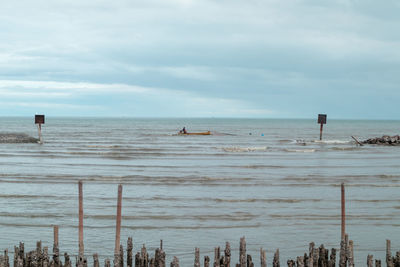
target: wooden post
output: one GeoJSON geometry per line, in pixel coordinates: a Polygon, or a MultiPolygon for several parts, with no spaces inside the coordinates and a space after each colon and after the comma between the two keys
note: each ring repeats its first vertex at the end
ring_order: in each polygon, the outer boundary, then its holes
{"type": "Polygon", "coordinates": [[[391,242],[390,240],[386,240],[386,259],[387,267],[391,267],[395,266],[393,264],[393,260],[391,254],[391,242]]]}
{"type": "Polygon", "coordinates": [[[367,260],[367,267],[373,267],[373,255],[369,255],[368,253],[367,260]]]}
{"type": "Polygon", "coordinates": [[[127,267],[132,267],[133,260],[132,256],[133,258],[133,242],[132,237],[128,237],[127,246],[127,267]]]}
{"type": "MultiPolygon", "coordinates": [[[[273,262],[272,266],[275,267],[280,267],[279,251],[279,249],[277,249],[274,255],[273,262]]],[[[309,264],[309,267],[312,267],[312,262],[310,266],[309,264]]],[[[310,257],[311,259],[313,258],[311,257],[310,257]]]]}
{"type": "Polygon", "coordinates": [[[121,216],[122,198],[122,186],[123,185],[119,184],[118,189],[117,212],[116,223],[116,230],[115,245],[115,249],[114,254],[119,254],[120,246],[120,240],[121,222],[121,216]]]}
{"type": "Polygon", "coordinates": [[[230,267],[231,257],[231,252],[230,243],[228,242],[226,242],[226,246],[224,252],[224,267],[230,267]]]}
{"type": "MultiPolygon", "coordinates": [[[[263,267],[267,267],[266,262],[266,250],[263,250],[263,248],[260,248],[260,263],[261,261],[260,266],[263,267]]],[[[303,265],[302,267],[304,267],[303,265]]]]}
{"type": "MultiPolygon", "coordinates": [[[[298,258],[297,256],[296,262],[296,266],[299,267],[304,267],[304,257],[300,256],[298,258]]],[[[261,265],[261,267],[266,267],[266,263],[265,265],[261,265]]]]}
{"type": "Polygon", "coordinates": [[[59,242],[59,237],[58,239],[59,231],[59,227],[56,225],[53,226],[54,240],[54,246],[57,246],[58,248],[59,242]]]}
{"type": "Polygon", "coordinates": [[[207,256],[205,256],[204,259],[204,267],[209,267],[210,258],[207,256]]]}
{"type": "Polygon", "coordinates": [[[200,249],[196,247],[195,250],[195,256],[194,267],[200,267],[200,249]]]}
{"type": "Polygon", "coordinates": [[[341,241],[340,246],[340,252],[339,263],[339,267],[346,267],[346,257],[345,244],[344,237],[341,241]]]}
{"type": "Polygon", "coordinates": [[[246,249],[246,244],[245,237],[241,237],[243,238],[240,238],[240,247],[239,262],[239,266],[241,267],[245,267],[247,266],[246,249]]]}
{"type": "Polygon", "coordinates": [[[344,240],[345,236],[345,190],[344,183],[342,183],[341,186],[341,240],[344,240]]]}
{"type": "Polygon", "coordinates": [[[173,259],[173,260],[170,265],[172,267],[179,267],[180,265],[179,264],[179,260],[175,255],[173,259]]]}
{"type": "Polygon", "coordinates": [[[84,252],[83,231],[83,196],[82,181],[80,180],[78,184],[79,188],[79,256],[83,258],[84,252]]]}
{"type": "Polygon", "coordinates": [[[215,247],[214,250],[214,267],[220,267],[220,247],[215,247]]]}
{"type": "Polygon", "coordinates": [[[354,267],[354,255],[353,240],[350,240],[349,243],[348,263],[348,267],[354,267]]]}
{"type": "Polygon", "coordinates": [[[98,254],[96,253],[94,254],[93,255],[93,267],[100,267],[99,264],[98,254]]]}
{"type": "Polygon", "coordinates": [[[56,225],[54,225],[53,228],[54,239],[53,248],[53,267],[58,267],[60,266],[59,251],[59,227],[56,225]]]}
{"type": "Polygon", "coordinates": [[[328,267],[335,267],[336,265],[336,250],[337,249],[333,248],[332,247],[331,252],[330,258],[328,263],[328,267]]]}

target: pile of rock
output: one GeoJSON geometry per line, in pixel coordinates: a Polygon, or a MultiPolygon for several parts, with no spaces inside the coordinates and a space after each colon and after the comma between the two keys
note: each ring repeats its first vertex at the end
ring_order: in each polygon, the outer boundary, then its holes
{"type": "Polygon", "coordinates": [[[364,144],[369,144],[386,145],[400,145],[400,137],[399,135],[393,136],[383,135],[385,136],[374,138],[368,139],[362,142],[364,144]]]}
{"type": "Polygon", "coordinates": [[[38,139],[32,137],[26,134],[22,133],[0,133],[0,143],[37,143],[38,141],[38,139]]]}

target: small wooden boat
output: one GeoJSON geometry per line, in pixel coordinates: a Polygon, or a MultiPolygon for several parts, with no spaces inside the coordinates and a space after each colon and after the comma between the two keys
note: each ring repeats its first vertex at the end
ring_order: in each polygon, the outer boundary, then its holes
{"type": "Polygon", "coordinates": [[[178,135],[211,135],[211,132],[209,131],[205,132],[189,132],[185,133],[179,132],[178,135]]]}

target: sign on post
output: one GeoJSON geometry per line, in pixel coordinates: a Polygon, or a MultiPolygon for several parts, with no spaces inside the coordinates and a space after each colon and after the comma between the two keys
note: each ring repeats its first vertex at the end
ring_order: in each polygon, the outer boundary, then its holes
{"type": "Polygon", "coordinates": [[[38,127],[39,141],[40,144],[43,144],[43,142],[41,130],[41,125],[44,124],[45,124],[45,115],[35,115],[35,125],[36,123],[38,127]]]}
{"type": "Polygon", "coordinates": [[[320,125],[320,140],[322,140],[323,125],[326,124],[327,119],[327,115],[325,114],[318,114],[318,122],[320,125]]]}
{"type": "Polygon", "coordinates": [[[45,124],[45,116],[43,115],[35,115],[35,124],[45,124]]]}

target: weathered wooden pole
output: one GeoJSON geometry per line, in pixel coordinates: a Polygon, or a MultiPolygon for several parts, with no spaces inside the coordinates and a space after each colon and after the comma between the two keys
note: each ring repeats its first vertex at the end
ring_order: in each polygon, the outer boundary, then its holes
{"type": "Polygon", "coordinates": [[[354,247],[353,240],[349,240],[349,245],[348,250],[349,248],[348,257],[348,267],[354,267],[354,247]]]}
{"type": "Polygon", "coordinates": [[[93,255],[93,267],[100,267],[99,264],[98,254],[96,253],[94,254],[93,255]]]}
{"type": "Polygon", "coordinates": [[[204,259],[204,267],[209,267],[210,260],[209,256],[205,256],[204,259]]]}
{"type": "Polygon", "coordinates": [[[53,258],[52,263],[53,263],[52,267],[58,267],[60,266],[59,251],[59,229],[58,225],[54,225],[53,228],[54,239],[53,248],[53,258]]]}
{"type": "Polygon", "coordinates": [[[241,267],[246,267],[247,265],[246,248],[246,244],[245,237],[241,237],[243,238],[240,238],[240,242],[239,265],[241,267]]]}
{"type": "Polygon", "coordinates": [[[342,183],[341,186],[341,240],[344,240],[345,236],[345,190],[344,183],[342,183]]]}
{"type": "Polygon", "coordinates": [[[117,212],[116,223],[116,232],[115,243],[115,247],[114,254],[119,254],[120,248],[120,240],[121,222],[121,216],[122,198],[122,186],[123,185],[119,184],[118,189],[117,212]]]}
{"type": "Polygon", "coordinates": [[[179,259],[175,256],[174,255],[173,260],[170,265],[172,267],[179,267],[180,266],[179,263],[179,259]]]}
{"type": "Polygon", "coordinates": [[[367,267],[373,267],[373,255],[369,255],[368,253],[367,260],[367,267]]]}
{"type": "Polygon", "coordinates": [[[391,254],[391,242],[390,240],[386,240],[386,259],[387,267],[391,267],[395,266],[393,264],[393,260],[391,254]]]}
{"type": "Polygon", "coordinates": [[[132,267],[133,265],[132,266],[133,260],[133,241],[132,237],[128,237],[127,246],[127,267],[132,267]]]}
{"type": "Polygon", "coordinates": [[[220,267],[220,247],[215,247],[214,250],[214,265],[212,266],[216,267],[220,267]]]}
{"type": "Polygon", "coordinates": [[[226,242],[226,246],[224,252],[224,267],[230,267],[231,257],[231,250],[230,243],[228,242],[226,242]]]}
{"type": "Polygon", "coordinates": [[[194,267],[200,267],[200,249],[196,247],[195,250],[195,256],[194,267]]]}
{"type": "Polygon", "coordinates": [[[83,232],[83,196],[82,181],[80,180],[78,184],[79,186],[79,256],[82,257],[83,257],[84,253],[84,249],[83,232]]]}
{"type": "Polygon", "coordinates": [[[266,262],[266,250],[263,250],[263,248],[260,248],[260,266],[263,267],[267,267],[266,262]]]}
{"type": "MultiPolygon", "coordinates": [[[[278,248],[274,254],[273,261],[273,262],[272,266],[275,267],[280,267],[279,251],[279,250],[278,248]]],[[[311,267],[313,266],[311,262],[311,265],[308,266],[311,267]]],[[[312,259],[312,257],[309,258],[312,259]]]]}
{"type": "Polygon", "coordinates": [[[54,225],[53,227],[54,239],[54,246],[57,246],[58,248],[59,244],[59,229],[58,225],[54,225]]]}

